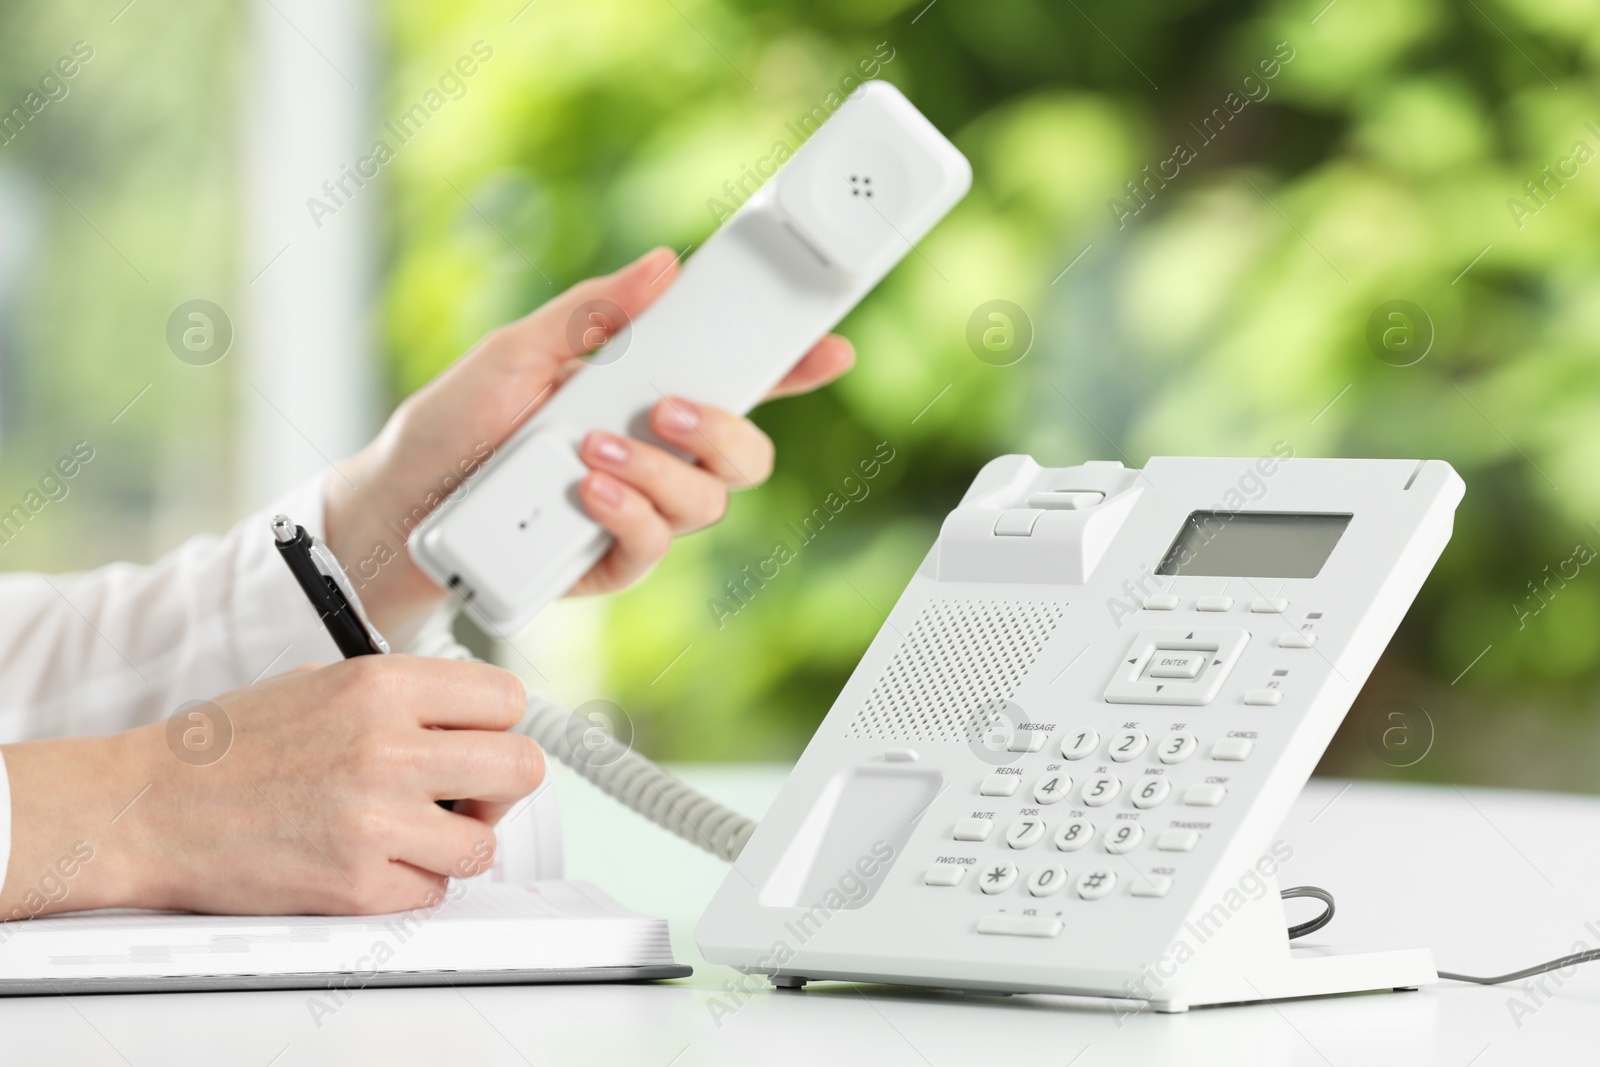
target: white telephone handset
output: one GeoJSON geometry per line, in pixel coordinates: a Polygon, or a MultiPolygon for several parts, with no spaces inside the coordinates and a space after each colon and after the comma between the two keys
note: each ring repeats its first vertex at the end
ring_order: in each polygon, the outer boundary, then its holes
{"type": "Polygon", "coordinates": [[[1131,998],[1170,1012],[1196,1005],[1417,986],[1436,980],[1427,950],[1335,956],[1292,956],[1273,872],[1281,857],[1271,839],[1448,540],[1464,485],[1446,462],[1295,458],[1286,446],[1262,459],[1153,458],[1142,471],[1103,462],[1050,470],[1021,455],[998,458],[980,473],[843,690],[694,932],[705,957],[789,986],[830,979],[1131,998]]]}
{"type": "Polygon", "coordinates": [[[744,413],[754,406],[804,353],[860,301],[964,195],[971,182],[967,160],[891,84],[868,81],[689,259],[671,289],[599,351],[528,420],[476,477],[420,523],[408,542],[417,564],[435,580],[456,590],[470,611],[507,635],[521,628],[539,609],[565,592],[606,550],[611,540],[576,501],[575,486],[587,471],[575,451],[584,434],[596,427],[653,441],[645,422],[649,409],[665,396],[682,395],[744,413]]]}

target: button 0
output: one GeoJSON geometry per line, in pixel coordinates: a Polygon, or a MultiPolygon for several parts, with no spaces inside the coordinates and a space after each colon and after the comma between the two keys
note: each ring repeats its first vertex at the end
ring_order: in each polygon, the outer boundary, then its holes
{"type": "Polygon", "coordinates": [[[1047,865],[1036,872],[1027,880],[1026,887],[1031,895],[1037,897],[1050,896],[1064,888],[1067,880],[1067,871],[1061,865],[1047,865]]]}
{"type": "Polygon", "coordinates": [[[994,824],[992,820],[977,818],[964,818],[957,821],[954,828],[953,836],[954,840],[963,841],[986,841],[992,832],[994,824]]]}
{"type": "Polygon", "coordinates": [[[1266,688],[1247,690],[1243,698],[1244,703],[1248,705],[1265,706],[1276,706],[1282,701],[1282,690],[1266,688]]]}
{"type": "Polygon", "coordinates": [[[1058,936],[1062,929],[1062,921],[1053,917],[1039,916],[992,915],[980,917],[977,922],[977,932],[981,934],[994,935],[1036,937],[1048,938],[1058,936]]]}
{"type": "Polygon", "coordinates": [[[1196,610],[1204,612],[1225,612],[1231,610],[1234,604],[1233,598],[1228,596],[1216,595],[1212,596],[1203,596],[1196,599],[1196,610]]]}
{"type": "Polygon", "coordinates": [[[1017,776],[993,774],[986,777],[980,787],[980,793],[985,796],[1010,797],[1016,793],[1020,785],[1020,780],[1017,776]]]}
{"type": "Polygon", "coordinates": [[[1143,610],[1156,611],[1168,611],[1177,609],[1181,601],[1177,596],[1169,594],[1156,594],[1145,598],[1142,604],[1143,610]]]}
{"type": "Polygon", "coordinates": [[[1000,893],[1010,888],[1017,881],[1018,869],[1014,864],[1003,863],[988,867],[980,872],[980,887],[983,893],[992,895],[1000,893]]]}
{"type": "Polygon", "coordinates": [[[1310,648],[1315,644],[1316,635],[1300,631],[1286,631],[1277,638],[1277,646],[1285,648],[1310,648]]]}
{"type": "Polygon", "coordinates": [[[925,876],[925,884],[931,886],[955,886],[961,882],[967,869],[963,866],[955,864],[936,864],[928,869],[925,876]]]}
{"type": "Polygon", "coordinates": [[[1172,829],[1163,832],[1157,839],[1156,848],[1161,851],[1187,852],[1192,851],[1199,843],[1200,835],[1197,831],[1185,829],[1172,829]]]}
{"type": "Polygon", "coordinates": [[[1144,673],[1149,677],[1160,678],[1191,679],[1197,677],[1204,668],[1209,657],[1209,652],[1187,651],[1171,651],[1158,649],[1152,655],[1144,673]]]}
{"type": "Polygon", "coordinates": [[[1254,741],[1247,738],[1225,738],[1214,743],[1211,750],[1211,759],[1221,761],[1242,761],[1247,759],[1253,751],[1254,741]]]}
{"type": "Polygon", "coordinates": [[[1281,598],[1275,598],[1257,597],[1250,603],[1250,611],[1254,613],[1271,613],[1282,614],[1288,610],[1289,603],[1287,599],[1281,598]]]}
{"type": "Polygon", "coordinates": [[[1183,800],[1186,805],[1211,807],[1219,805],[1225,798],[1228,791],[1225,786],[1218,784],[1200,784],[1189,787],[1184,793],[1183,800]]]}
{"type": "Polygon", "coordinates": [[[1139,897],[1160,898],[1166,896],[1172,887],[1173,879],[1169,875],[1147,874],[1141,876],[1134,884],[1130,891],[1130,896],[1139,897]]]}

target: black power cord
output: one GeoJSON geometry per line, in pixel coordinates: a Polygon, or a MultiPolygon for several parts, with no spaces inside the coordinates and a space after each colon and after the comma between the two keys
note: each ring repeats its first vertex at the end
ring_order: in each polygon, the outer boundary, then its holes
{"type": "Polygon", "coordinates": [[[1288,939],[1293,940],[1322,929],[1331,921],[1335,913],[1335,903],[1331,893],[1319,887],[1307,885],[1286,889],[1280,892],[1281,899],[1311,898],[1322,901],[1326,906],[1324,911],[1313,919],[1288,927],[1288,939]]]}
{"type": "MultiPolygon", "coordinates": [[[[1496,976],[1475,976],[1440,970],[1436,972],[1440,979],[1483,985],[1496,985],[1514,981],[1588,962],[1600,960],[1600,948],[1564,956],[1520,970],[1496,976]]],[[[1327,891],[1315,886],[1300,886],[1281,891],[1282,899],[1313,898],[1326,903],[1326,909],[1314,919],[1289,927],[1288,936],[1291,941],[1325,927],[1333,918],[1335,909],[1333,896],[1327,891]]]]}

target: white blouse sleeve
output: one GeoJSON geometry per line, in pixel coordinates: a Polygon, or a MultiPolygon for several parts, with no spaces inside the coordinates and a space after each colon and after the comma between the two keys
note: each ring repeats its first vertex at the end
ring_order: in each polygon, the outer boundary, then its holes
{"type": "Polygon", "coordinates": [[[220,536],[196,536],[148,567],[119,563],[88,572],[60,575],[0,574],[0,707],[0,743],[55,736],[112,733],[167,717],[188,701],[202,700],[305,663],[336,661],[340,655],[276,551],[268,523],[279,510],[320,537],[323,524],[321,476],[220,536]]]}

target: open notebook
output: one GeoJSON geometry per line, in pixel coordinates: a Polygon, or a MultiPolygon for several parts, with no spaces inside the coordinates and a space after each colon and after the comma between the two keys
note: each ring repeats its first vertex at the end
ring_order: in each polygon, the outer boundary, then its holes
{"type": "Polygon", "coordinates": [[[0,926],[0,995],[290,988],[354,989],[373,986],[625,981],[689,976],[691,969],[674,962],[666,922],[631,912],[591,885],[579,882],[539,882],[524,886],[482,880],[452,883],[449,899],[437,908],[382,916],[342,917],[293,916],[247,917],[116,910],[41,918],[0,926]]]}

